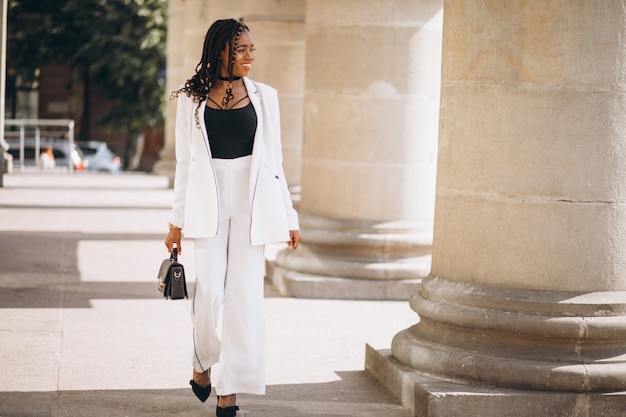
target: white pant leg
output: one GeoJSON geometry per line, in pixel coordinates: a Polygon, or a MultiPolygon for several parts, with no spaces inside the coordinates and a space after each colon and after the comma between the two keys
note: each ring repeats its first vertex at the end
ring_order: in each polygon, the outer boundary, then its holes
{"type": "Polygon", "coordinates": [[[220,194],[220,222],[218,235],[208,239],[196,239],[197,280],[193,303],[194,337],[194,368],[199,371],[212,367],[211,379],[219,396],[240,393],[265,394],[266,350],[263,298],[264,245],[250,245],[250,207],[248,197],[249,167],[249,157],[229,161],[219,161],[215,164],[220,194]],[[219,330],[220,306],[223,302],[222,331],[219,330]]]}
{"type": "Polygon", "coordinates": [[[219,331],[221,308],[224,298],[224,287],[227,264],[226,252],[228,237],[228,221],[224,221],[219,228],[225,231],[210,239],[194,239],[196,266],[196,280],[195,289],[192,299],[193,345],[193,366],[196,371],[202,373],[218,362],[221,348],[221,335],[219,331]]]}
{"type": "Polygon", "coordinates": [[[223,334],[221,355],[217,370],[216,390],[219,395],[226,395],[243,392],[261,395],[265,393],[266,349],[263,295],[263,271],[264,253],[262,245],[251,246],[249,236],[250,225],[249,216],[231,218],[229,241],[229,259],[226,278],[223,318],[223,334]]]}

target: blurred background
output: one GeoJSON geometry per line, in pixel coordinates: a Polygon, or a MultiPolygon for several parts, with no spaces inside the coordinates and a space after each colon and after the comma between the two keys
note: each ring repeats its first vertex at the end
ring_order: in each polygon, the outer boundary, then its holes
{"type": "MultiPolygon", "coordinates": [[[[36,148],[33,126],[26,126],[23,163],[27,165],[43,164],[36,157],[50,145],[53,149],[57,166],[65,166],[67,159],[77,160],[72,168],[114,173],[123,170],[151,171],[163,143],[163,106],[165,98],[166,0],[148,0],[134,1],[112,0],[9,0],[7,13],[6,58],[6,120],[50,119],[74,121],[74,137],[77,146],[73,149],[57,144],[67,132],[67,127],[41,125],[39,149],[36,148]]],[[[6,139],[15,165],[19,165],[19,127],[6,126],[6,139]]]]}

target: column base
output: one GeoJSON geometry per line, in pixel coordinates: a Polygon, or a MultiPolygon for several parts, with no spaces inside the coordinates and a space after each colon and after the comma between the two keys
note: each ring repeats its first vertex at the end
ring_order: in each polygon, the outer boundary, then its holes
{"type": "Polygon", "coordinates": [[[333,277],[302,273],[288,270],[268,261],[266,269],[273,285],[282,295],[296,298],[329,299],[372,300],[406,300],[418,290],[422,279],[406,280],[375,280],[333,277]]]}
{"type": "Polygon", "coordinates": [[[422,278],[426,278],[430,271],[432,229],[409,221],[385,222],[354,220],[337,220],[300,215],[302,240],[297,251],[285,250],[278,253],[275,260],[267,264],[267,275],[280,293],[286,296],[304,298],[390,300],[408,300],[417,290],[422,278]]]}
{"type": "Polygon", "coordinates": [[[577,393],[554,391],[531,391],[488,387],[451,382],[421,373],[398,362],[393,356],[390,349],[377,350],[366,344],[365,369],[402,401],[403,405],[410,409],[416,417],[535,417],[540,416],[563,417],[622,417],[626,415],[626,392],[611,392],[577,393]]]}
{"type": "Polygon", "coordinates": [[[413,369],[451,381],[512,389],[563,392],[626,392],[626,292],[619,291],[590,293],[520,289],[459,282],[432,276],[422,281],[419,292],[410,298],[409,304],[419,317],[418,323],[396,334],[392,341],[392,353],[397,360],[413,369]]]}

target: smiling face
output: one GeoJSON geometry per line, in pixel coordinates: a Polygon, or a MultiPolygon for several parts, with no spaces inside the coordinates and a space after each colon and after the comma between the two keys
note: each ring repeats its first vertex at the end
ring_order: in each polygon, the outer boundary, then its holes
{"type": "Polygon", "coordinates": [[[223,49],[221,56],[221,62],[220,75],[225,78],[228,77],[228,64],[229,60],[233,60],[233,77],[240,77],[247,76],[248,72],[251,70],[254,59],[254,46],[250,32],[245,30],[240,33],[234,49],[234,57],[229,57],[228,45],[223,49]]]}

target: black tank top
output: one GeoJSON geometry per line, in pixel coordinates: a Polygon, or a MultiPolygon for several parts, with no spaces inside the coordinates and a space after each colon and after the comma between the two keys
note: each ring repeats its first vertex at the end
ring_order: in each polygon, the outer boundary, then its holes
{"type": "Polygon", "coordinates": [[[207,129],[212,157],[222,159],[232,159],[250,155],[252,154],[254,140],[257,124],[257,116],[251,102],[246,106],[239,108],[226,110],[210,108],[206,105],[204,116],[207,129]]]}

